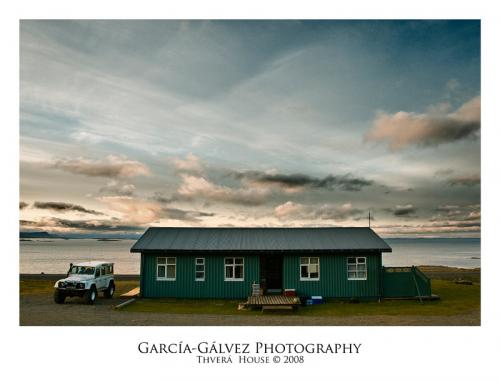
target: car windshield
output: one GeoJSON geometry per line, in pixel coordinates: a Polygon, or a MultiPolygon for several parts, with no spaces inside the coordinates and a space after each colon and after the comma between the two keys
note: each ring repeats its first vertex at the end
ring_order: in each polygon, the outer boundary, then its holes
{"type": "Polygon", "coordinates": [[[85,266],[73,266],[71,269],[70,273],[72,274],[87,275],[93,275],[95,272],[95,267],[85,266]]]}

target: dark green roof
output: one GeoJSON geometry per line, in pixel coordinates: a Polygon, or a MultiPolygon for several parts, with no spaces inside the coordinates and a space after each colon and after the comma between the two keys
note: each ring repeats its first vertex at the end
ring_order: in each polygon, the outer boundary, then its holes
{"type": "Polygon", "coordinates": [[[131,252],[166,251],[305,251],[309,250],[316,251],[373,251],[389,252],[393,251],[371,228],[220,228],[190,228],[168,227],[152,227],[147,230],[131,248],[131,252]]]}

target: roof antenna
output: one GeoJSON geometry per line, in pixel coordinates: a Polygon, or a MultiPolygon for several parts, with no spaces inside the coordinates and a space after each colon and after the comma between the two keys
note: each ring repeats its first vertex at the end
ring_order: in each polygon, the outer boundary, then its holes
{"type": "Polygon", "coordinates": [[[369,208],[368,220],[369,224],[369,228],[371,228],[371,211],[369,208]]]}

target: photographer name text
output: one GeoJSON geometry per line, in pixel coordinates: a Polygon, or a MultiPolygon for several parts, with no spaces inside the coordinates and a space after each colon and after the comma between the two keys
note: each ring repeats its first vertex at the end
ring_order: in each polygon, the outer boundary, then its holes
{"type": "Polygon", "coordinates": [[[182,341],[168,343],[143,341],[138,344],[137,349],[140,354],[185,355],[193,355],[199,364],[228,364],[232,363],[249,364],[275,364],[279,363],[288,364],[300,364],[304,362],[307,355],[355,355],[360,353],[361,343],[270,343],[266,342],[240,343],[228,343],[213,341],[202,341],[195,343],[186,343],[182,341]]]}

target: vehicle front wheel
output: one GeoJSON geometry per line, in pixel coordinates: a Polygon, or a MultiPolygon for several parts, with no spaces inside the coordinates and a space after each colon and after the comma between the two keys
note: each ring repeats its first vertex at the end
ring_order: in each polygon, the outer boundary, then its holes
{"type": "Polygon", "coordinates": [[[91,305],[95,302],[97,295],[97,290],[95,286],[96,285],[92,285],[90,289],[86,291],[84,297],[85,303],[91,305]]]}
{"type": "Polygon", "coordinates": [[[59,304],[63,304],[65,301],[66,296],[63,293],[56,289],[54,292],[54,299],[55,303],[59,304]]]}
{"type": "Polygon", "coordinates": [[[104,291],[104,296],[107,298],[112,298],[114,294],[115,290],[115,286],[113,281],[112,280],[109,284],[108,288],[104,291]]]}

